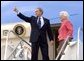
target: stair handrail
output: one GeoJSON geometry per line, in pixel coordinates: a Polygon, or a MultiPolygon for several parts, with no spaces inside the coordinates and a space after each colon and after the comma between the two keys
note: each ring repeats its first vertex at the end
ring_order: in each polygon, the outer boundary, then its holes
{"type": "Polygon", "coordinates": [[[62,47],[61,48],[55,60],[58,60],[59,57],[66,44],[69,40],[69,36],[67,36],[62,47]]]}
{"type": "Polygon", "coordinates": [[[8,33],[6,41],[6,46],[5,51],[4,60],[8,59],[14,52],[17,48],[19,44],[23,41],[24,42],[31,47],[32,46],[21,37],[15,33],[15,32],[11,30],[11,31],[8,31],[8,33]],[[8,39],[9,41],[9,36],[10,32],[11,32],[15,35],[19,37],[18,38],[22,39],[21,40],[17,45],[10,55],[8,55],[10,56],[6,58],[7,47],[8,39]]]}
{"type": "Polygon", "coordinates": [[[80,27],[78,29],[77,41],[77,57],[76,55],[77,59],[78,61],[79,59],[79,51],[80,39],[80,31],[83,31],[83,29],[84,28],[80,27]]]}

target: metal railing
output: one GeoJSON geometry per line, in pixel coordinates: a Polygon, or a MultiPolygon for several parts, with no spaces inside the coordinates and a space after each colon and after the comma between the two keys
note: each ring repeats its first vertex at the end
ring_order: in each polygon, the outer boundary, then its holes
{"type": "Polygon", "coordinates": [[[63,51],[65,46],[66,46],[66,44],[69,40],[69,36],[67,36],[67,37],[64,42],[64,43],[59,52],[55,60],[59,60],[58,59],[62,52],[63,53],[65,52],[63,51]]]}
{"type": "MultiPolygon", "coordinates": [[[[5,55],[4,55],[4,60],[9,60],[10,59],[10,57],[13,57],[11,59],[14,58],[14,61],[16,57],[19,55],[21,56],[24,49],[23,49],[22,44],[24,42],[31,47],[31,45],[13,31],[10,31],[8,32],[7,39],[6,39],[5,55]],[[10,32],[12,32],[15,35],[22,40],[17,45],[13,51],[12,52],[8,57],[6,57],[7,56],[6,53],[7,53],[7,45],[8,45],[9,36],[10,32]],[[22,47],[18,50],[18,45],[19,47],[22,47]],[[18,50],[18,51],[17,51],[18,50]]],[[[31,52],[30,50],[27,50],[31,52]]],[[[27,57],[27,56],[26,57],[27,57]]]]}
{"type": "MultiPolygon", "coordinates": [[[[78,61],[79,59],[79,50],[80,38],[80,31],[83,31],[83,28],[79,27],[78,29],[77,42],[77,50],[75,51],[77,51],[76,55],[77,53],[76,58],[78,61]]],[[[61,48],[61,49],[58,54],[55,60],[59,60],[58,59],[61,54],[62,53],[64,53],[64,51],[63,50],[66,44],[69,40],[69,36],[68,36],[65,41],[62,47],[61,48]],[[62,52],[62,51],[63,51],[63,52],[62,52]]]]}
{"type": "Polygon", "coordinates": [[[77,39],[78,37],[77,42],[77,60],[79,60],[79,51],[80,39],[80,31],[83,31],[83,28],[79,27],[78,30],[78,34],[77,39]]]}
{"type": "MultiPolygon", "coordinates": [[[[6,60],[10,60],[10,59],[18,57],[17,56],[16,53],[17,55],[17,49],[18,51],[17,46],[18,48],[19,44],[20,46],[22,41],[21,40],[12,52],[6,59],[6,60]],[[11,56],[12,58],[10,58],[11,56]]],[[[21,50],[23,50],[22,48],[21,50]]]]}

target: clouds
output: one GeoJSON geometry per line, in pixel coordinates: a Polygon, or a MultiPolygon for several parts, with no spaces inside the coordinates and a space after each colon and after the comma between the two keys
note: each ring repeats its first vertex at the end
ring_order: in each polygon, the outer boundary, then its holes
{"type": "MultiPolygon", "coordinates": [[[[20,10],[20,12],[32,14],[30,13],[34,13],[35,8],[39,7],[43,8],[44,12],[44,16],[48,17],[49,18],[54,18],[58,17],[60,11],[65,10],[69,12],[71,14],[75,14],[75,13],[79,14],[83,13],[81,12],[82,10],[81,6],[82,6],[81,2],[75,2],[69,1],[71,2],[65,1],[67,2],[63,1],[59,2],[61,1],[54,1],[56,2],[50,1],[1,1],[1,15],[4,15],[2,16],[0,17],[4,18],[5,21],[5,18],[3,16],[8,16],[8,18],[10,14],[13,14],[13,11],[12,11],[15,6],[20,10]],[[78,5],[79,4],[81,5],[78,5]]],[[[54,19],[56,20],[52,20],[51,23],[52,23],[56,22],[54,23],[59,22],[61,21],[55,21],[60,19],[54,19]]],[[[71,17],[72,20],[74,17],[71,17]]],[[[11,19],[13,19],[12,17],[11,19]]],[[[80,19],[79,17],[78,19],[80,19]]]]}
{"type": "Polygon", "coordinates": [[[17,8],[21,11],[19,12],[33,12],[35,10],[36,6],[28,6],[30,7],[26,6],[25,7],[21,7],[17,8]]]}
{"type": "Polygon", "coordinates": [[[1,1],[1,7],[4,7],[13,3],[15,2],[13,1],[1,1]]]}

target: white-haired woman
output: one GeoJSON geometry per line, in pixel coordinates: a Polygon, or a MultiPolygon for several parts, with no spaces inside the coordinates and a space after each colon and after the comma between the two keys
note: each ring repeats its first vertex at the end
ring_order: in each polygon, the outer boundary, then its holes
{"type": "MultiPolygon", "coordinates": [[[[59,32],[58,38],[59,42],[58,40],[59,44],[58,49],[57,48],[58,54],[60,50],[63,45],[64,42],[68,35],[70,40],[74,37],[72,36],[73,32],[73,26],[71,22],[69,20],[69,15],[67,11],[61,11],[59,14],[61,22],[61,27],[59,29],[58,34],[59,32]]],[[[61,56],[62,55],[60,55],[59,60],[61,56]]],[[[64,50],[63,49],[63,51],[64,51],[64,50]]]]}

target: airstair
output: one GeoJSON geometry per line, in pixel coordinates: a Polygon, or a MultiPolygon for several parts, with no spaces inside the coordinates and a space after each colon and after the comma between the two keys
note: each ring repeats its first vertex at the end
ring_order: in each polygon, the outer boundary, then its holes
{"type": "MultiPolygon", "coordinates": [[[[6,45],[0,49],[3,51],[1,52],[2,56],[0,57],[4,58],[1,60],[31,60],[31,51],[32,53],[31,49],[31,45],[32,47],[31,43],[30,43],[26,41],[21,37],[17,35],[14,31],[9,31],[6,39],[6,45]],[[16,37],[20,39],[20,40],[14,48],[12,45],[8,45],[8,42],[10,33],[12,33],[16,36],[18,36],[16,37]]],[[[69,42],[69,38],[68,40],[69,36],[67,37],[61,49],[57,55],[55,59],[52,60],[58,60],[59,56],[61,55],[60,61],[61,60],[83,60],[83,44],[80,39],[80,35],[81,29],[79,26],[78,31],[78,35],[77,39],[78,37],[77,41],[73,41],[69,42]],[[62,54],[62,50],[63,50],[65,46],[66,46],[66,47],[63,53],[65,54],[62,54]],[[67,42],[67,46],[66,44],[67,42]]]]}

